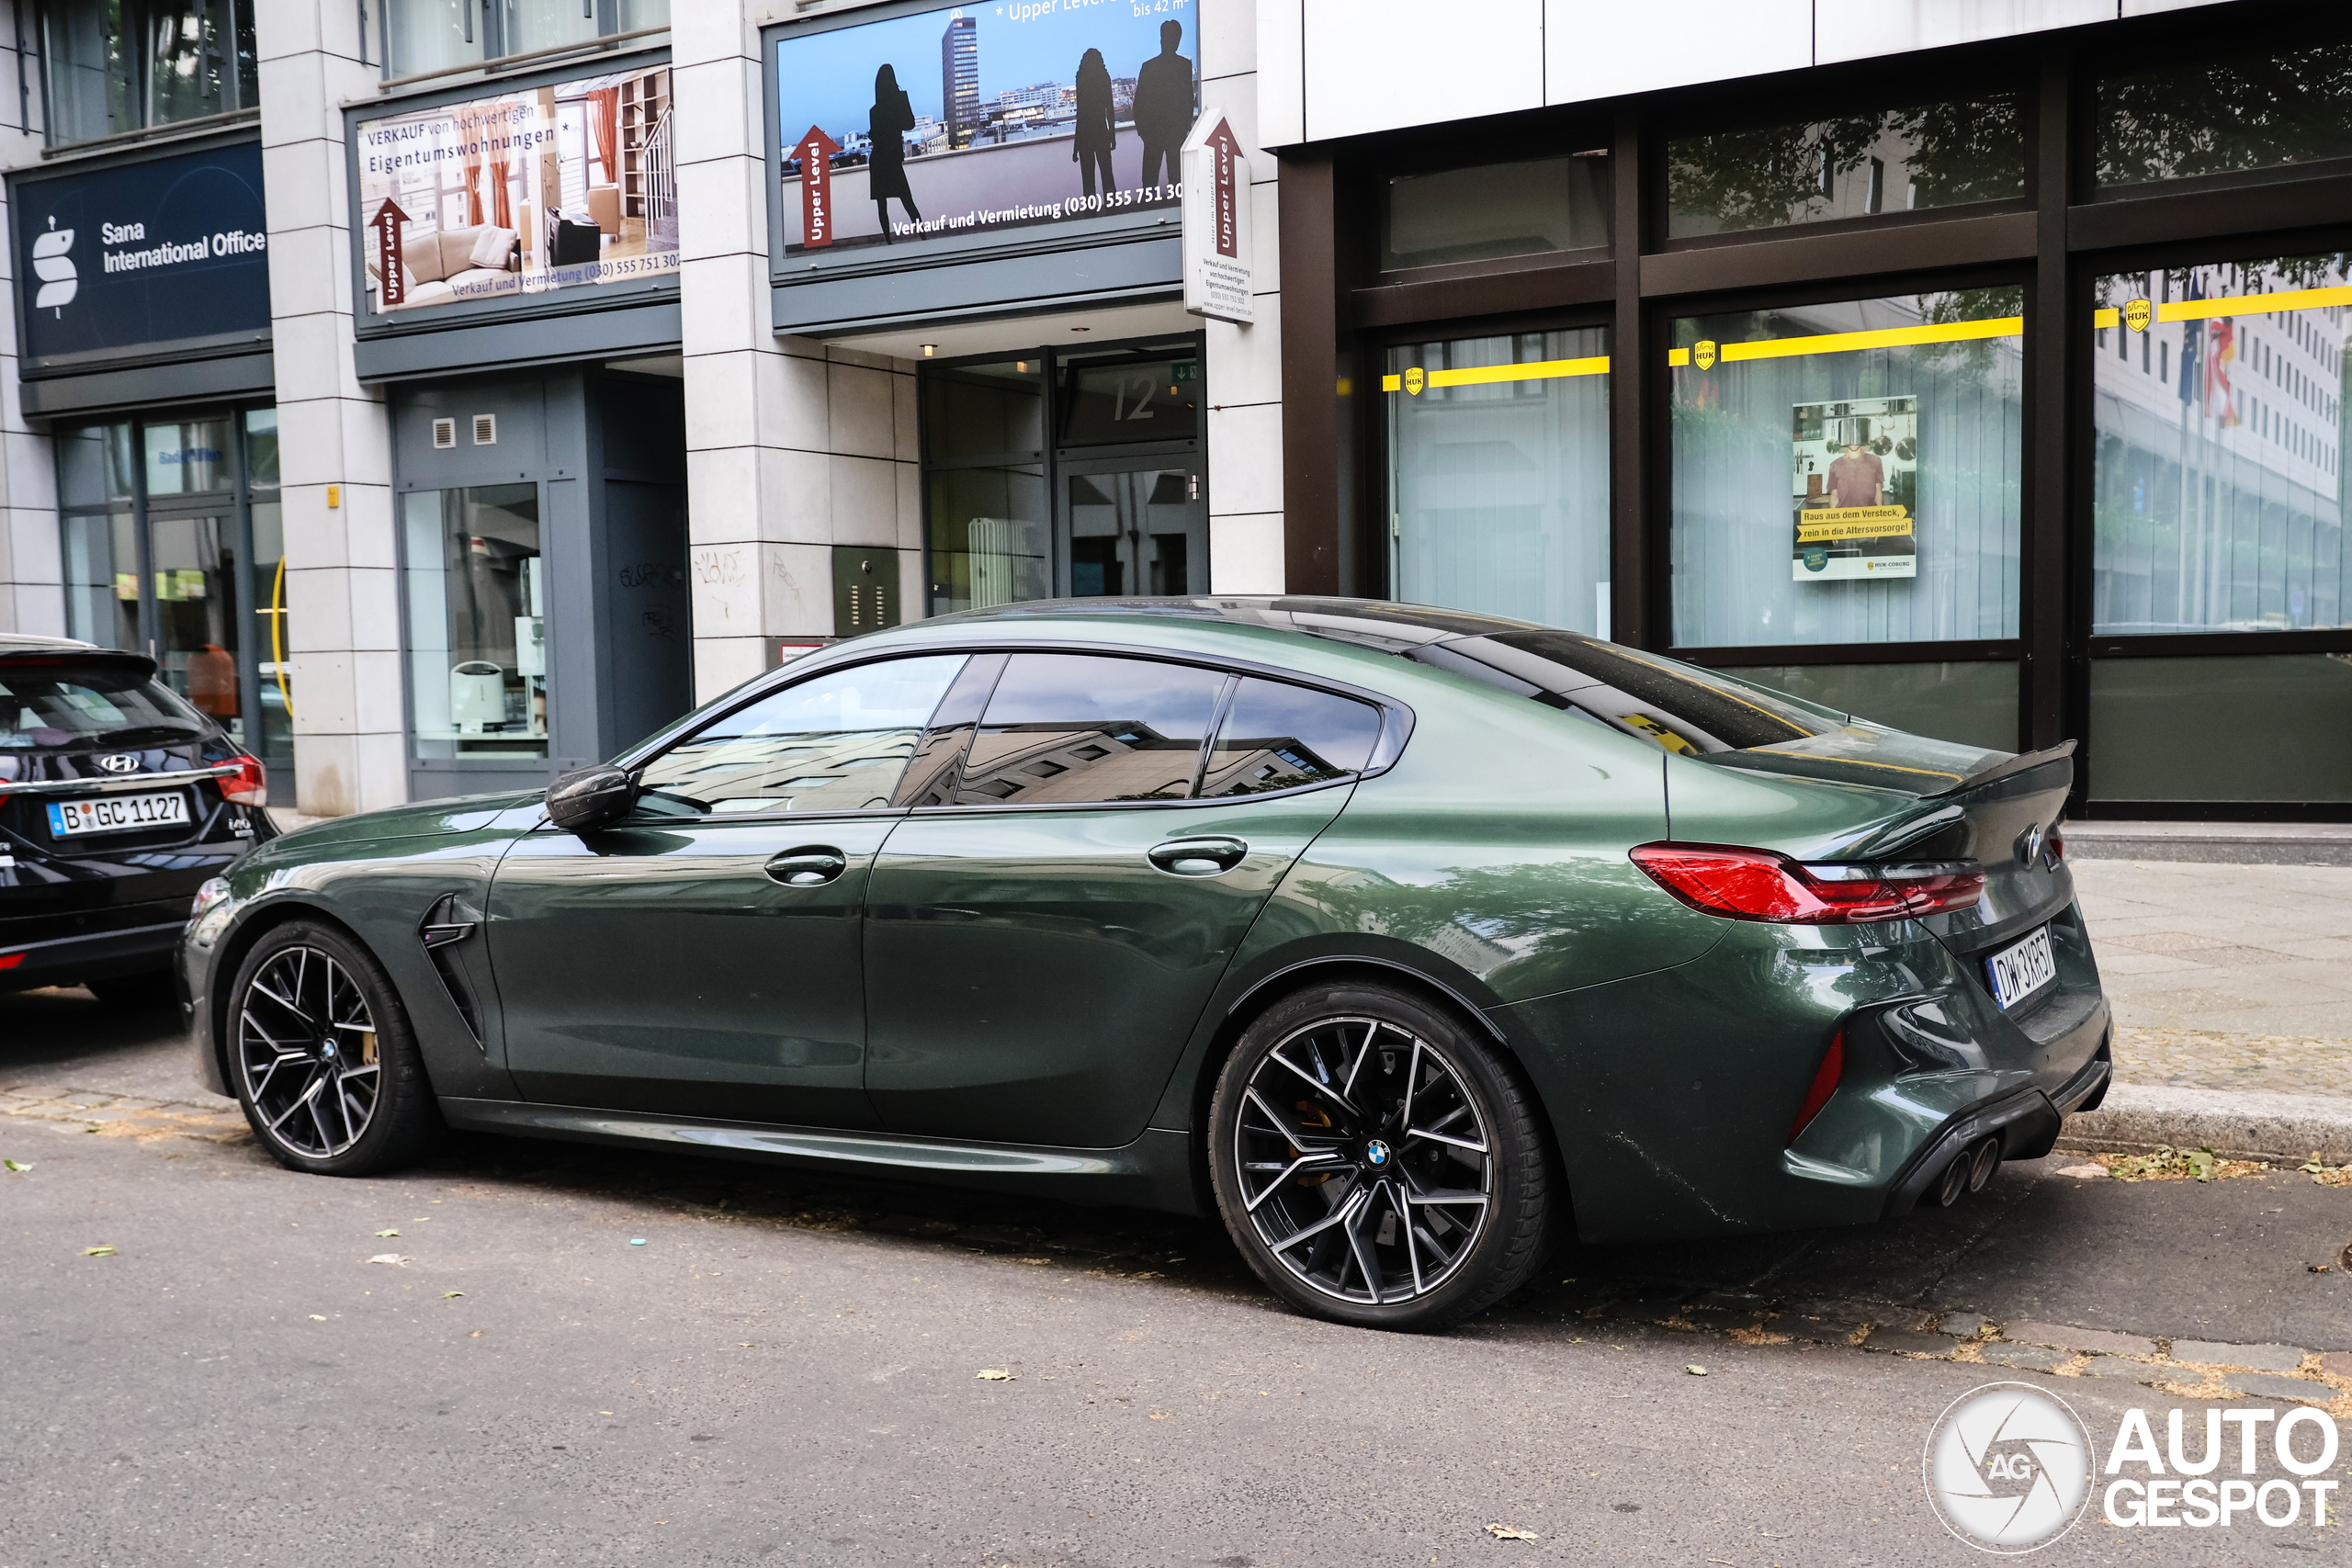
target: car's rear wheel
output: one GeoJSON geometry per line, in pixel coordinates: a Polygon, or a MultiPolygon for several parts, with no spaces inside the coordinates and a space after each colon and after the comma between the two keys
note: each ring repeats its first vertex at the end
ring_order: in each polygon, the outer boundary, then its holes
{"type": "Polygon", "coordinates": [[[440,1128],[439,1118],[408,1021],[390,979],[371,954],[339,930],[309,921],[294,921],[268,931],[247,955],[232,987],[226,1022],[232,1081],[256,1137],[280,1163],[296,1169],[332,1175],[366,1175],[397,1168],[422,1154],[440,1128]]]}
{"type": "Polygon", "coordinates": [[[1488,1306],[1521,1282],[1538,1259],[1548,1213],[1550,1164],[1533,1097],[1497,1050],[1444,1012],[1399,989],[1334,983],[1287,997],[1250,1025],[1219,1077],[1211,1106],[1210,1169],[1219,1210],[1245,1258],[1269,1286],[1301,1310],[1345,1323],[1402,1329],[1440,1327],[1488,1306]]]}

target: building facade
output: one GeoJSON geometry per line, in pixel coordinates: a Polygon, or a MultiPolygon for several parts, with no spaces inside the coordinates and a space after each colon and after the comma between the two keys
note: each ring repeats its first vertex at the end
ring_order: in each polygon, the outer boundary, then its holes
{"type": "Polygon", "coordinates": [[[1283,166],[1287,589],[1399,596],[1546,621],[1724,669],[1900,727],[2010,750],[2078,741],[2078,812],[2109,816],[2340,816],[2352,807],[2352,649],[2341,460],[2352,211],[2352,35],[2325,7],[2169,0],[1885,5],[1875,0],[1670,0],[1619,14],[1558,0],[1503,0],[1451,13],[1442,29],[1405,3],[1266,0],[1261,8],[1259,136],[1283,166]]]}
{"type": "Polygon", "coordinates": [[[1561,0],[1492,0],[1442,16],[1396,0],[1213,0],[1003,7],[920,0],[0,0],[19,92],[0,97],[12,303],[0,349],[0,625],[142,649],[271,767],[274,800],[314,816],[546,780],[820,642],[916,616],[1053,595],[1341,592],[1523,616],[1726,669],[1883,722],[2006,749],[2078,742],[2080,811],[2097,815],[2340,816],[2352,809],[2352,632],[2341,468],[2352,263],[2352,23],[2270,0],[1666,0],[1624,17],[1561,0]],[[1187,311],[1182,149],[1219,123],[1238,148],[1249,310],[1187,311]]]}

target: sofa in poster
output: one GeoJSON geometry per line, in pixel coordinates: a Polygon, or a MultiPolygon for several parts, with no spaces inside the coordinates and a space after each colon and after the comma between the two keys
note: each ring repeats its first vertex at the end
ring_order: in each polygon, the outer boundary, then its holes
{"type": "Polygon", "coordinates": [[[1793,579],[1797,581],[1917,576],[1916,532],[1918,428],[1917,399],[1890,396],[1795,404],[1792,411],[1793,579]]]}
{"type": "Polygon", "coordinates": [[[369,313],[379,315],[656,276],[677,270],[677,224],[670,66],[663,64],[476,98],[361,122],[356,129],[359,208],[369,313]]]}

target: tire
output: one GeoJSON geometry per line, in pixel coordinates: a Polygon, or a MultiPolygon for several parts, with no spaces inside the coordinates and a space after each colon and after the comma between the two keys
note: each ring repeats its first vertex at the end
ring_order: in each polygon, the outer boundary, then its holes
{"type": "Polygon", "coordinates": [[[125,1010],[155,1010],[177,1005],[178,998],[175,976],[167,968],[85,980],[82,984],[106,1007],[125,1010]]]}
{"type": "Polygon", "coordinates": [[[1527,1279],[1543,1252],[1550,1205],[1552,1163],[1537,1103],[1512,1066],[1485,1040],[1419,998],[1374,984],[1316,986],[1279,1001],[1249,1026],[1219,1075],[1210,1107],[1210,1175],[1219,1212],[1244,1258],[1268,1286],[1298,1310],[1344,1324],[1402,1330],[1440,1328],[1490,1306],[1527,1279]]]}
{"type": "Polygon", "coordinates": [[[295,1170],[334,1176],[371,1175],[405,1167],[425,1153],[443,1128],[411,1027],[392,983],[372,954],[344,931],[321,923],[298,919],[267,931],[244,958],[232,987],[223,1027],[227,1074],[258,1142],[281,1164],[295,1170]]]}

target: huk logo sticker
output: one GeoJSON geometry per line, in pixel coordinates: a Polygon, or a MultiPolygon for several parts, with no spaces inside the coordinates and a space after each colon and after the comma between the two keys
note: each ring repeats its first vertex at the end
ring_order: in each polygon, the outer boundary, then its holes
{"type": "Polygon", "coordinates": [[[1717,344],[1711,340],[1702,340],[1693,344],[1691,351],[1691,361],[1700,370],[1712,369],[1717,359],[1717,344]]]}
{"type": "Polygon", "coordinates": [[[2122,318],[2126,325],[2134,333],[2143,333],[2152,322],[2154,316],[2153,303],[2147,299],[2135,299],[2127,302],[2122,309],[2122,318]]]}
{"type": "Polygon", "coordinates": [[[1426,376],[1422,367],[1412,367],[1404,371],[1403,385],[1409,395],[1419,396],[1422,391],[1426,384],[1426,376]]]}
{"type": "Polygon", "coordinates": [[[78,272],[69,254],[76,233],[73,229],[57,230],[53,215],[49,220],[50,229],[36,237],[31,252],[33,271],[41,283],[34,303],[35,308],[58,310],[62,320],[62,306],[74,300],[78,289],[78,272]]]}
{"type": "Polygon", "coordinates": [[[1928,1440],[1923,1464],[1926,1490],[1939,1519],[1960,1539],[1984,1551],[2003,1555],[2029,1552],[2057,1540],[2075,1524],[2089,1500],[2094,1465],[2087,1431],[2070,1407],[2053,1396],[2029,1385],[2003,1382],[1974,1389],[1946,1408],[1928,1440]]]}

